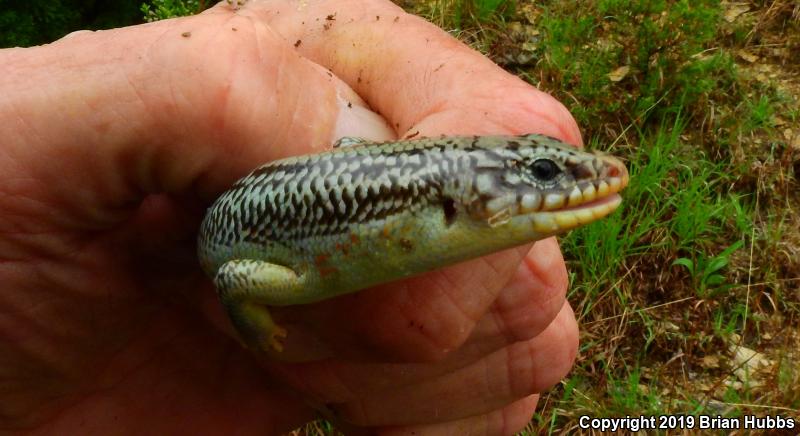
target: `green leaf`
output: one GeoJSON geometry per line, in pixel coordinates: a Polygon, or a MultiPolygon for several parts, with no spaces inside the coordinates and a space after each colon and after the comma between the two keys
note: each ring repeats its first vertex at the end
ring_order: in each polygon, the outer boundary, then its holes
{"type": "Polygon", "coordinates": [[[728,257],[716,257],[711,259],[705,269],[705,272],[707,275],[718,271],[726,266],[729,262],[728,257]]]}
{"type": "Polygon", "coordinates": [[[706,285],[718,285],[724,282],[725,278],[723,275],[715,274],[711,274],[705,281],[706,285]]]}
{"type": "Polygon", "coordinates": [[[688,270],[690,274],[694,275],[694,264],[691,259],[685,258],[680,258],[673,261],[672,265],[678,265],[683,266],[688,270]]]}

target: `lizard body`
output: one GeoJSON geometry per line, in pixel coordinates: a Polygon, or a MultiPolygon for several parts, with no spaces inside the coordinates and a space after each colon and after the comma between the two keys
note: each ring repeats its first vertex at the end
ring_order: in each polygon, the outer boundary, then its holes
{"type": "Polygon", "coordinates": [[[337,148],[320,154],[294,157],[268,163],[237,182],[211,206],[201,226],[198,253],[204,269],[214,280],[221,300],[243,340],[250,348],[279,352],[287,332],[272,321],[267,307],[311,303],[417,274],[557,234],[606,216],[622,202],[617,193],[629,182],[624,164],[610,156],[582,151],[549,137],[534,134],[521,136],[448,137],[373,143],[351,138],[339,140],[337,148]]]}

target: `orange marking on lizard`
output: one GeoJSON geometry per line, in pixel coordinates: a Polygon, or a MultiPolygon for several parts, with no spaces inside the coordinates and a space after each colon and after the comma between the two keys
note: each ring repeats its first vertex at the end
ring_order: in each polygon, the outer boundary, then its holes
{"type": "Polygon", "coordinates": [[[315,263],[318,268],[322,266],[325,262],[326,263],[330,256],[327,254],[320,254],[315,257],[315,263]]]}
{"type": "Polygon", "coordinates": [[[337,273],[338,269],[334,267],[326,266],[321,266],[317,268],[319,269],[320,277],[325,277],[331,274],[337,273]]]}
{"type": "Polygon", "coordinates": [[[344,256],[347,256],[349,253],[349,245],[345,244],[337,243],[335,247],[337,249],[335,250],[341,251],[344,256]]]}

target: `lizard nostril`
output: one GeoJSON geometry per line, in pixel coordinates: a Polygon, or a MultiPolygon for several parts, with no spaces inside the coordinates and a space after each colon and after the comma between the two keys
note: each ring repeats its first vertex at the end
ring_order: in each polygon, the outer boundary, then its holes
{"type": "Polygon", "coordinates": [[[600,158],[604,167],[605,167],[603,172],[609,177],[619,177],[624,179],[627,178],[627,170],[624,164],[618,159],[612,156],[606,155],[602,155],[600,158]]]}

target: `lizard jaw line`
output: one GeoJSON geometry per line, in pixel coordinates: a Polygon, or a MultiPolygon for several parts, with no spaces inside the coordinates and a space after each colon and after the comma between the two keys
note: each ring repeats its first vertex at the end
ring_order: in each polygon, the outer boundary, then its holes
{"type": "Polygon", "coordinates": [[[605,197],[578,205],[558,210],[546,212],[540,212],[532,214],[532,223],[535,231],[544,234],[555,234],[567,231],[579,226],[587,224],[600,219],[608,215],[618,208],[622,201],[621,196],[615,193],[605,197]]]}

